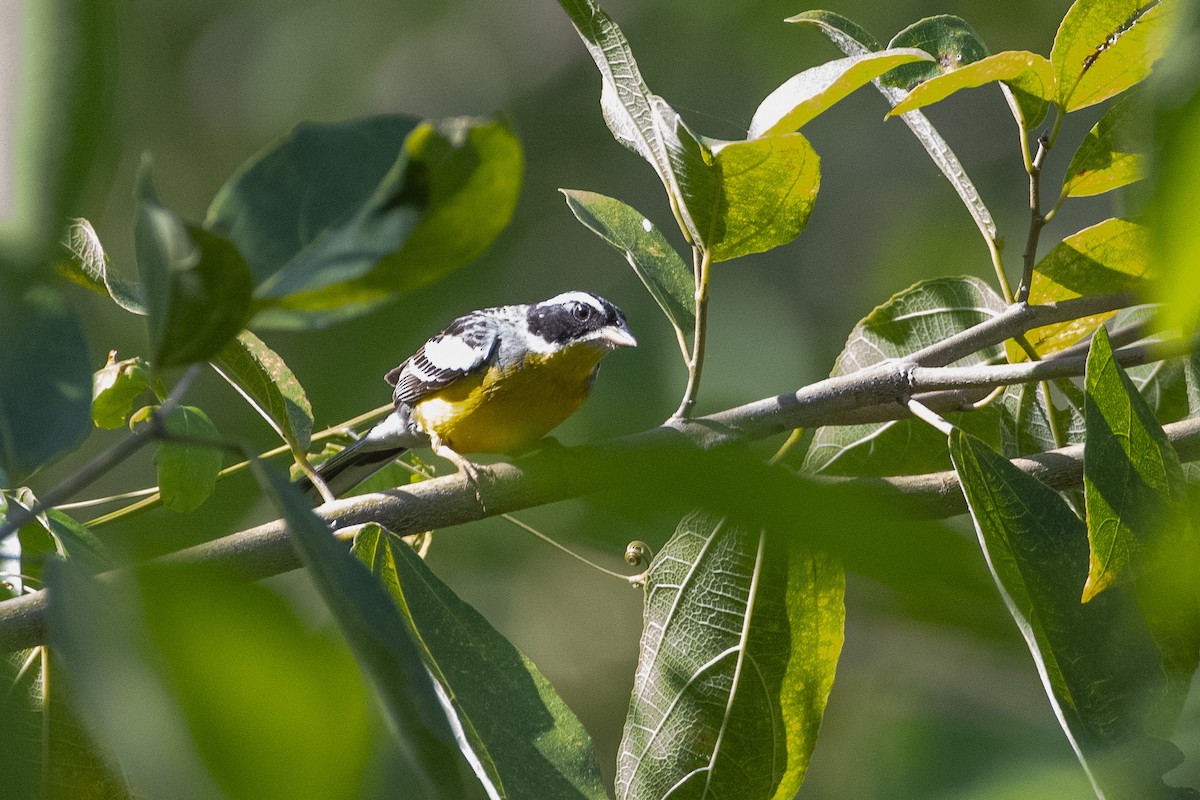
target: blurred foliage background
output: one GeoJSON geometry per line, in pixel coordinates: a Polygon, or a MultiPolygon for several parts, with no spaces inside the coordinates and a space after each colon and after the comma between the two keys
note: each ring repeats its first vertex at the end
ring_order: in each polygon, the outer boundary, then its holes
{"type": "MultiPolygon", "coordinates": [[[[599,78],[558,5],[542,0],[361,0],[340,4],[301,0],[128,0],[119,4],[115,123],[105,162],[77,213],[92,220],[118,272],[133,276],[133,185],[141,153],[153,154],[158,193],[177,212],[198,223],[217,188],[244,160],[301,120],[334,120],[391,111],[431,116],[508,113],[527,148],[525,186],[513,224],[484,257],[449,278],[365,317],[315,333],[264,333],[306,387],[321,429],[388,401],[383,374],[451,318],[479,306],[536,300],[573,287],[598,291],[624,308],[641,346],[607,361],[592,400],[556,434],[570,444],[651,427],[671,413],[686,381],[672,333],[634,275],[615,253],[574,220],[556,188],[582,188],[624,199],[670,233],[670,213],[657,179],[641,160],[614,142],[598,113],[599,78]]],[[[994,593],[969,599],[969,610],[930,601],[917,616],[893,588],[850,576],[845,650],[803,797],[1085,797],[1089,788],[1043,694],[1028,653],[994,593]]],[[[884,122],[885,102],[868,88],[804,128],[823,160],[822,188],[808,230],[793,245],[715,268],[709,349],[700,409],[713,410],[793,389],[827,374],[852,325],[875,305],[920,278],[956,274],[992,276],[986,250],[965,210],[901,121],[884,122]]],[[[632,682],[641,623],[641,592],[576,563],[505,523],[492,521],[436,534],[429,564],[542,668],[595,737],[605,773],[610,775],[632,682]]],[[[782,23],[807,7],[777,0],[738,3],[610,0],[605,6],[626,32],[647,82],[705,136],[739,138],[759,101],[790,75],[839,55],[820,34],[782,23]]],[[[935,106],[929,115],[963,160],[1009,241],[1006,262],[1015,278],[1029,212],[1016,131],[995,85],[935,106]]],[[[1028,49],[1047,54],[1067,2],[832,0],[827,7],[858,21],[884,40],[916,19],[936,13],[956,13],[972,23],[992,50],[1028,49]]],[[[634,498],[600,498],[532,510],[523,519],[614,569],[628,540],[662,544],[677,520],[634,498]]],[[[273,517],[246,477],[224,482],[216,498],[188,517],[161,510],[99,532],[116,546],[141,555],[169,550],[273,517]]],[[[146,352],[142,323],[99,296],[71,293],[83,316],[97,369],[111,347],[126,357],[146,352]]],[[[223,433],[268,448],[273,434],[210,373],[188,399],[207,410],[223,433]]],[[[1112,214],[1115,195],[1067,205],[1043,238],[1046,249],[1064,234],[1112,214]]],[[[150,485],[154,475],[148,452],[92,487],[97,495],[150,485]]],[[[319,627],[327,626],[302,574],[269,581],[319,627]]],[[[1187,754],[1200,746],[1200,709],[1191,708],[1178,741],[1187,754]]],[[[1077,140],[1103,110],[1071,116],[1064,141],[1077,140]]],[[[64,462],[36,476],[34,491],[51,486],[72,467],[64,462]]],[[[122,433],[95,432],[82,454],[99,451],[122,433]]],[[[1055,150],[1047,169],[1062,170],[1072,147],[1055,150]]],[[[1193,757],[1174,778],[1195,781],[1200,765],[1193,757]]],[[[920,574],[896,579],[921,592],[920,574]]]]}

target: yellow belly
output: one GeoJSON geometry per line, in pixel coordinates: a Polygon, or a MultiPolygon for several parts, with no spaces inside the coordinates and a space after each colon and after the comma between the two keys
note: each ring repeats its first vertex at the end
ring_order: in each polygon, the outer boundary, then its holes
{"type": "Polygon", "coordinates": [[[503,373],[498,369],[490,369],[480,375],[467,377],[419,401],[414,405],[413,418],[427,434],[434,435],[458,453],[504,453],[534,442],[543,437],[575,411],[588,396],[594,372],[602,353],[590,347],[573,347],[548,357],[531,355],[522,368],[503,373]]]}

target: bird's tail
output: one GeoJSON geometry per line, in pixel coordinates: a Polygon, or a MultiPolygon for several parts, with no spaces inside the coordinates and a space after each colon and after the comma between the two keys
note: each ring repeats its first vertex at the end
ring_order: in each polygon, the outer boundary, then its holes
{"type": "MultiPolygon", "coordinates": [[[[409,448],[401,446],[382,447],[377,443],[364,438],[354,442],[319,465],[316,470],[336,497],[340,497],[389,464],[409,448]]],[[[295,482],[302,492],[318,501],[320,496],[311,480],[306,475],[295,482]]]]}

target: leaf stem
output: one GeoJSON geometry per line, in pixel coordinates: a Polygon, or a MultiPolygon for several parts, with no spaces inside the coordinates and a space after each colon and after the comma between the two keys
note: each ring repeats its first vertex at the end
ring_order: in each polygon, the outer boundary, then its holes
{"type": "Polygon", "coordinates": [[[694,408],[700,384],[706,345],[708,293],[711,262],[711,254],[707,248],[693,246],[693,262],[695,281],[695,324],[691,355],[687,362],[689,375],[687,385],[681,403],[671,419],[680,420],[689,418],[694,408]]]}

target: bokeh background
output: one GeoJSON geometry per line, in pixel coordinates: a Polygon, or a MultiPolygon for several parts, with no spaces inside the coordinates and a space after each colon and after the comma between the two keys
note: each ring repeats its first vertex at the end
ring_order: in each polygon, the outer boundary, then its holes
{"type": "MultiPolygon", "coordinates": [[[[136,275],[132,254],[133,184],[139,159],[149,151],[162,200],[188,219],[202,221],[210,198],[239,164],[301,120],[336,120],[387,111],[435,116],[509,114],[526,147],[526,181],[513,223],[484,257],[450,277],[365,317],[315,333],[262,333],[305,384],[321,429],[388,401],[382,375],[452,317],[480,306],[538,299],[572,288],[594,289],[624,307],[641,345],[607,360],[591,402],[557,432],[560,441],[575,443],[649,428],[673,412],[686,379],[672,332],[623,259],[573,219],[557,188],[589,189],[624,199],[668,231],[671,217],[658,181],[645,163],[613,141],[599,114],[599,77],[564,14],[553,0],[350,0],[128,0],[119,5],[114,139],[80,214],[92,220],[118,272],[136,275]]],[[[1027,652],[996,596],[969,597],[970,611],[927,604],[919,615],[891,587],[850,576],[846,644],[824,727],[801,798],[1086,798],[1089,789],[1050,710],[1027,652]]],[[[701,411],[714,410],[793,389],[827,374],[853,323],[888,296],[924,277],[970,273],[994,281],[986,250],[965,210],[901,121],[884,121],[885,101],[868,87],[804,128],[823,160],[822,188],[808,230],[791,246],[716,267],[701,411]]],[[[567,558],[508,524],[488,522],[436,533],[429,564],[540,666],[594,735],[605,772],[611,775],[636,661],[641,592],[567,558]]],[[[604,5],[624,29],[651,90],[664,96],[696,131],[721,139],[742,137],[758,101],[795,72],[841,55],[819,33],[782,22],[807,7],[787,1],[610,0],[604,5]]],[[[995,86],[956,96],[930,113],[973,177],[1011,245],[1005,260],[1014,276],[1025,236],[1027,190],[1013,123],[995,86]]],[[[992,50],[1027,49],[1048,54],[1067,0],[1010,2],[829,0],[827,7],[857,20],[883,40],[922,16],[953,12],[972,23],[992,50]]],[[[550,535],[618,571],[625,542],[638,538],[659,546],[674,523],[627,498],[601,498],[540,508],[520,516],[550,535]]],[[[249,481],[234,479],[193,516],[157,511],[103,532],[115,545],[140,554],[169,550],[272,517],[249,481]]],[[[96,367],[113,348],[123,357],[146,353],[141,321],[80,290],[72,296],[85,318],[96,367]]],[[[268,448],[271,432],[211,373],[191,395],[225,434],[268,448]]],[[[1120,210],[1120,195],[1068,205],[1043,237],[1045,243],[1120,210]]],[[[153,484],[153,466],[147,453],[93,487],[100,495],[153,484]]],[[[1072,116],[1047,169],[1062,170],[1077,140],[1103,109],[1072,116]]],[[[306,610],[318,609],[304,576],[293,573],[269,583],[306,610]]],[[[1190,709],[1177,739],[1187,753],[1200,745],[1200,714],[1190,709]]],[[[80,461],[78,456],[38,475],[34,489],[48,487],[80,461]]],[[[81,456],[110,444],[118,433],[93,435],[81,456]]],[[[1200,775],[1194,758],[1173,777],[1190,783],[1200,775]]],[[[314,610],[312,625],[331,625],[314,610]]]]}

